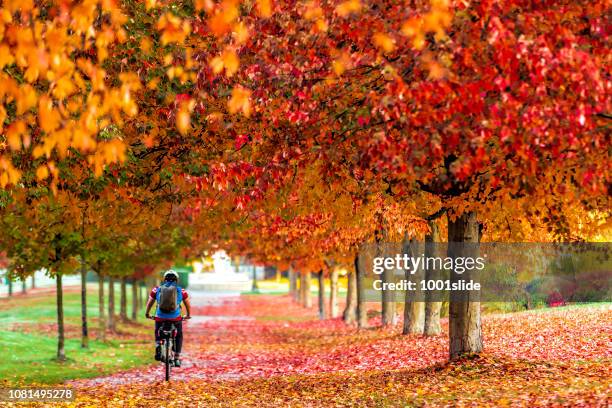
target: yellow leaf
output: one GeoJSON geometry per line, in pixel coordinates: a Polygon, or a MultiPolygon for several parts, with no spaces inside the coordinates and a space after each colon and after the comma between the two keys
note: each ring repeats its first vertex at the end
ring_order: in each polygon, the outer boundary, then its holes
{"type": "Polygon", "coordinates": [[[39,166],[36,171],[36,176],[38,180],[43,180],[47,178],[49,174],[48,170],[46,166],[39,166]]]}
{"type": "Polygon", "coordinates": [[[437,80],[441,79],[445,77],[446,73],[445,69],[438,63],[435,61],[430,61],[428,64],[430,78],[437,80]]]}
{"type": "Polygon", "coordinates": [[[19,89],[19,94],[17,100],[17,114],[20,115],[26,112],[35,106],[37,102],[38,97],[36,91],[32,86],[28,85],[21,85],[19,89]]]}
{"type": "Polygon", "coordinates": [[[213,71],[213,73],[218,74],[223,70],[224,66],[223,59],[219,56],[217,56],[212,59],[209,63],[209,64],[213,71]]]}
{"type": "Polygon", "coordinates": [[[151,79],[147,84],[147,88],[151,90],[155,90],[157,87],[160,81],[159,77],[158,77],[151,79]]]}
{"type": "Polygon", "coordinates": [[[314,20],[323,17],[323,11],[321,7],[314,1],[311,1],[305,5],[304,17],[309,20],[314,20]]]}
{"type": "Polygon", "coordinates": [[[160,40],[163,46],[171,43],[183,43],[186,37],[191,31],[191,26],[189,20],[183,20],[179,17],[171,13],[166,13],[159,18],[157,25],[157,29],[162,32],[160,40]]]}
{"type": "Polygon", "coordinates": [[[214,35],[219,36],[223,35],[227,32],[232,28],[231,24],[237,19],[239,12],[236,2],[236,0],[225,0],[221,5],[218,12],[214,14],[208,19],[208,23],[209,27],[214,35]]]}
{"type": "Polygon", "coordinates": [[[420,19],[416,18],[411,18],[403,24],[401,30],[404,35],[410,37],[416,36],[418,34],[422,32],[422,22],[420,19]]]}
{"type": "Polygon", "coordinates": [[[258,4],[257,2],[259,14],[262,17],[267,18],[271,16],[272,12],[272,7],[271,0],[258,0],[258,4]]]}
{"type": "Polygon", "coordinates": [[[37,80],[39,76],[40,72],[37,66],[35,65],[29,65],[25,73],[24,72],[24,77],[27,81],[31,83],[37,80]]]}
{"type": "Polygon", "coordinates": [[[53,90],[53,95],[59,99],[63,99],[75,92],[75,86],[71,78],[67,75],[62,77],[57,81],[53,90]]]}
{"type": "Polygon", "coordinates": [[[195,0],[194,4],[195,6],[196,11],[200,11],[204,10],[209,11],[214,7],[211,0],[195,0]]]}
{"type": "Polygon", "coordinates": [[[238,70],[239,64],[239,59],[236,53],[232,50],[226,50],[222,55],[223,61],[224,67],[225,65],[226,77],[230,77],[238,70]]]}
{"type": "Polygon", "coordinates": [[[219,56],[215,57],[211,60],[209,64],[215,74],[219,73],[224,69],[227,77],[231,77],[238,69],[239,65],[239,59],[236,53],[232,50],[227,49],[219,56]]]}
{"type": "Polygon", "coordinates": [[[148,53],[151,49],[152,43],[149,38],[145,37],[143,37],[140,42],[140,47],[144,52],[148,53]]]}
{"type": "Polygon", "coordinates": [[[39,100],[38,111],[38,118],[40,127],[47,133],[51,132],[58,128],[60,120],[60,116],[58,112],[54,109],[52,100],[46,96],[41,96],[39,100]]]}
{"type": "Polygon", "coordinates": [[[250,34],[249,33],[248,29],[244,23],[240,22],[233,25],[233,34],[234,38],[236,41],[236,43],[241,44],[245,43],[248,39],[250,34]]]}
{"type": "Polygon", "coordinates": [[[425,36],[422,34],[418,34],[413,40],[413,47],[418,50],[420,50],[424,48],[425,44],[425,36]]]}
{"type": "Polygon", "coordinates": [[[316,31],[321,32],[326,32],[328,29],[328,24],[327,20],[323,19],[320,19],[316,21],[315,25],[316,31]]]}
{"type": "Polygon", "coordinates": [[[358,13],[361,9],[362,6],[360,0],[349,0],[340,4],[336,7],[336,11],[339,16],[345,17],[352,13],[358,13]]]}
{"type": "Polygon", "coordinates": [[[4,66],[12,64],[14,62],[14,58],[10,51],[9,47],[7,45],[3,44],[1,45],[0,46],[0,69],[4,68],[4,66]]]}
{"type": "Polygon", "coordinates": [[[12,123],[8,128],[6,132],[6,138],[9,145],[12,150],[17,151],[21,149],[22,143],[22,136],[26,131],[26,123],[20,120],[12,123]]]}
{"type": "Polygon", "coordinates": [[[232,94],[230,99],[228,102],[228,108],[230,113],[234,114],[238,112],[242,112],[245,116],[249,117],[251,112],[250,99],[251,91],[242,87],[238,86],[232,90],[232,94]]]}
{"type": "Polygon", "coordinates": [[[351,61],[349,55],[345,52],[337,51],[339,54],[333,62],[332,60],[332,68],[335,74],[338,76],[342,75],[349,67],[350,69],[351,61]]]}
{"type": "Polygon", "coordinates": [[[177,128],[182,135],[187,134],[190,129],[190,113],[186,106],[183,106],[177,114],[176,119],[176,124],[177,128]]]}
{"type": "Polygon", "coordinates": [[[7,116],[7,113],[3,105],[0,105],[0,131],[1,131],[4,125],[4,122],[7,116]]]}
{"type": "Polygon", "coordinates": [[[394,40],[386,34],[382,33],[377,33],[373,35],[372,41],[374,45],[375,45],[384,52],[388,53],[392,52],[395,48],[394,40]]]}
{"type": "Polygon", "coordinates": [[[335,74],[339,76],[343,74],[344,73],[346,68],[343,62],[339,59],[332,61],[332,67],[334,71],[335,74]]]}
{"type": "Polygon", "coordinates": [[[33,157],[36,158],[43,156],[45,153],[45,149],[41,146],[35,146],[32,153],[33,157]]]}

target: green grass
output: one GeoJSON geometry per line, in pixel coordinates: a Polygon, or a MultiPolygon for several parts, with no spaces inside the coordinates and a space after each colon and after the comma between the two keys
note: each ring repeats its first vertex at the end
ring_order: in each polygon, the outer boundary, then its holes
{"type": "MultiPolygon", "coordinates": [[[[23,297],[18,295],[12,298],[4,298],[0,299],[0,327],[4,327],[9,323],[17,322],[22,323],[52,323],[56,321],[57,313],[55,298],[55,294],[34,294],[23,297]]],[[[67,323],[76,323],[80,322],[81,316],[81,306],[80,293],[73,288],[66,288],[64,295],[64,315],[67,323]]],[[[87,309],[88,316],[97,317],[99,305],[98,298],[97,285],[88,284],[87,309]]],[[[119,314],[120,302],[120,287],[117,283],[115,286],[115,313],[119,314]]],[[[127,295],[128,317],[131,316],[131,286],[127,285],[127,295]]],[[[105,312],[107,312],[108,303],[108,285],[105,285],[105,312]]],[[[139,321],[144,321],[142,309],[145,305],[141,305],[138,316],[139,321]]]]}
{"type": "MultiPolygon", "coordinates": [[[[241,294],[255,295],[259,294],[268,295],[283,295],[288,293],[289,289],[289,280],[286,278],[282,278],[279,282],[274,279],[257,281],[258,291],[254,292],[250,290],[241,292],[241,294]]],[[[340,276],[338,291],[339,296],[346,296],[346,278],[340,276]]],[[[312,278],[310,287],[312,295],[318,295],[318,279],[312,278]]],[[[329,279],[325,279],[325,288],[326,296],[329,296],[330,287],[330,283],[329,279]]]]}
{"type": "MultiPolygon", "coordinates": [[[[137,324],[117,322],[117,329],[122,339],[109,335],[106,341],[100,341],[90,335],[89,348],[85,349],[81,348],[80,332],[81,316],[80,292],[74,288],[67,288],[64,294],[64,305],[65,323],[67,327],[65,350],[68,360],[61,363],[55,360],[57,349],[57,339],[52,324],[56,323],[57,313],[54,293],[36,294],[0,299],[0,348],[6,356],[0,365],[0,378],[11,384],[26,384],[35,383],[54,384],[70,379],[86,378],[103,375],[116,371],[152,363],[152,332],[150,322],[144,319],[144,307],[138,310],[137,324]]],[[[96,330],[99,324],[98,315],[98,298],[97,285],[88,285],[87,311],[90,328],[96,330]]],[[[115,313],[119,314],[120,300],[120,292],[118,284],[115,288],[115,313]]],[[[131,287],[127,287],[128,318],[131,316],[131,287]]],[[[105,286],[105,313],[107,313],[108,285],[105,286]]]]}
{"type": "Polygon", "coordinates": [[[80,339],[68,339],[65,348],[68,360],[64,362],[59,362],[54,358],[57,348],[57,338],[40,335],[26,334],[18,332],[2,331],[0,335],[0,347],[3,351],[4,356],[0,369],[0,378],[7,381],[11,384],[25,384],[38,383],[51,384],[60,383],[67,379],[86,378],[107,374],[117,370],[130,368],[143,365],[152,362],[152,347],[143,343],[111,341],[105,343],[98,341],[91,341],[88,349],[80,348],[80,339]]]}

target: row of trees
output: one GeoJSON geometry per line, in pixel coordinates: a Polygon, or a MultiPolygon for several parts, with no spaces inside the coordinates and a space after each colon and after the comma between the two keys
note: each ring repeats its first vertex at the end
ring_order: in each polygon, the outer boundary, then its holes
{"type": "MultiPolygon", "coordinates": [[[[576,240],[594,238],[609,219],[609,122],[611,103],[605,23],[606,2],[597,1],[584,5],[562,0],[556,6],[519,0],[496,2],[411,1],[409,6],[390,1],[286,2],[241,2],[226,0],[219,2],[91,2],[71,9],[53,2],[44,5],[9,2],[0,47],[2,65],[4,141],[0,157],[0,176],[3,238],[1,244],[11,260],[11,272],[22,277],[43,266],[59,279],[85,265],[106,275],[129,276],[151,264],[157,268],[179,255],[188,257],[219,248],[254,261],[298,271],[305,288],[312,272],[322,277],[341,266],[349,270],[349,309],[345,319],[364,327],[366,315],[360,252],[368,243],[397,242],[408,250],[415,241],[479,242],[483,240],[576,240]]],[[[450,358],[481,351],[479,302],[464,297],[449,302],[450,358]]],[[[405,301],[405,332],[438,331],[439,303],[405,301]]],[[[383,295],[383,325],[392,323],[394,303],[383,295]]],[[[450,248],[449,257],[474,256],[450,248]]]]}
{"type": "MultiPolygon", "coordinates": [[[[105,186],[105,179],[90,179],[82,181],[77,190],[69,191],[60,188],[55,194],[47,194],[43,187],[20,192],[29,195],[22,200],[14,195],[6,202],[0,224],[2,235],[0,243],[8,259],[8,278],[25,280],[39,270],[44,270],[56,280],[56,292],[58,335],[58,359],[65,359],[64,345],[63,276],[77,274],[81,275],[82,346],[87,348],[89,340],[88,329],[86,276],[89,271],[95,271],[99,280],[99,332],[103,339],[106,329],[115,330],[116,320],[115,283],[120,283],[119,306],[119,318],[128,319],[126,284],[132,281],[132,319],[136,318],[138,306],[138,283],[160,269],[169,266],[178,253],[182,239],[180,231],[167,225],[165,220],[152,216],[150,209],[137,207],[119,197],[116,189],[105,186]],[[104,281],[108,281],[108,312],[105,312],[104,281]],[[100,194],[95,199],[89,194],[100,194]]],[[[156,209],[162,211],[166,204],[156,209]]]]}

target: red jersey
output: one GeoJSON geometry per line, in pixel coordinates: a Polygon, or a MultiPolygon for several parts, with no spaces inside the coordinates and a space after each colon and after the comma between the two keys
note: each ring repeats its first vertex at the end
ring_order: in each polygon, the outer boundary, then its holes
{"type": "MultiPolygon", "coordinates": [[[[181,321],[182,317],[180,316],[176,318],[161,318],[156,316],[154,317],[155,321],[181,321]]],[[[156,294],[159,287],[160,286],[153,287],[149,295],[149,299],[155,301],[156,299],[156,294]]],[[[181,292],[183,301],[188,298],[188,294],[186,290],[183,288],[181,288],[181,292]]]]}

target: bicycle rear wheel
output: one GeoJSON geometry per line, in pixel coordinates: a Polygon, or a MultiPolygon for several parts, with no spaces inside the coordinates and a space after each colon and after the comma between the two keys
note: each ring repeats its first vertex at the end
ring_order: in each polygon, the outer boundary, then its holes
{"type": "Polygon", "coordinates": [[[170,351],[171,346],[169,341],[166,341],[165,344],[165,380],[169,382],[171,370],[170,351]]]}

